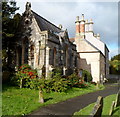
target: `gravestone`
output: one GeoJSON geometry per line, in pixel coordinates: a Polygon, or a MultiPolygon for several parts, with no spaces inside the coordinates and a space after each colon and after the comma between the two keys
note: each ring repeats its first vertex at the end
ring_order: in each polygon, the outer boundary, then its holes
{"type": "Polygon", "coordinates": [[[44,100],[42,90],[39,90],[39,101],[40,103],[44,103],[44,100]]]}
{"type": "Polygon", "coordinates": [[[120,106],[120,88],[119,90],[116,97],[115,103],[115,107],[120,106]]]}
{"type": "Polygon", "coordinates": [[[110,109],[109,115],[111,116],[113,112],[115,105],[115,101],[113,101],[110,109]]]}
{"type": "Polygon", "coordinates": [[[97,116],[101,117],[103,105],[103,97],[101,96],[100,95],[97,99],[96,104],[95,104],[91,114],[91,117],[99,117],[97,116]]]}
{"type": "Polygon", "coordinates": [[[96,84],[96,89],[98,90],[100,86],[100,82],[98,80],[96,84]]]}

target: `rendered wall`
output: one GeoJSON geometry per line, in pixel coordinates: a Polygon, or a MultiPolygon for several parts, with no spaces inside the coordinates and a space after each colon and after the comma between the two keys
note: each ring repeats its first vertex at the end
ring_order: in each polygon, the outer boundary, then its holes
{"type": "Polygon", "coordinates": [[[96,82],[100,80],[100,53],[99,52],[97,53],[79,53],[80,57],[80,68],[84,69],[88,71],[92,74],[93,80],[95,82],[96,82]]]}

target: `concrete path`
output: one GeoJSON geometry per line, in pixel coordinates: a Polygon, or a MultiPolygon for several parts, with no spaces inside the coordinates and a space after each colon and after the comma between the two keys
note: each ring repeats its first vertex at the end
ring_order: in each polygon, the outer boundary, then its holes
{"type": "Polygon", "coordinates": [[[80,110],[81,109],[94,102],[96,102],[98,96],[102,96],[105,97],[109,95],[117,93],[118,89],[118,86],[107,86],[104,90],[98,91],[91,93],[90,93],[80,96],[74,97],[76,98],[69,99],[66,101],[60,102],[56,104],[49,105],[41,108],[31,113],[30,115],[49,115],[47,116],[54,115],[65,115],[65,117],[67,117],[67,114],[70,117],[70,115],[71,115],[75,112],[80,110]]]}

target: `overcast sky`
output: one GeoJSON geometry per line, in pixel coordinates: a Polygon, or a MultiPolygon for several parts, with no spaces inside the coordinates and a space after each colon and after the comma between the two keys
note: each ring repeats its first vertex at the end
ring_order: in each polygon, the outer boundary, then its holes
{"type": "MultiPolygon", "coordinates": [[[[108,47],[110,51],[110,57],[115,55],[118,54],[118,4],[117,2],[113,2],[113,0],[110,2],[77,2],[78,0],[76,2],[72,2],[69,0],[69,2],[59,2],[61,1],[55,2],[40,2],[37,0],[29,0],[27,1],[31,2],[32,10],[34,11],[51,22],[58,26],[60,24],[62,24],[64,29],[68,28],[67,29],[69,34],[70,39],[71,37],[75,37],[75,22],[76,16],[80,16],[80,18],[83,13],[85,17],[85,19],[91,20],[89,19],[93,19],[94,25],[94,30],[95,34],[98,33],[100,33],[101,39],[108,47]]],[[[21,14],[24,12],[25,8],[26,0],[23,2],[20,0],[17,1],[17,6],[21,7],[20,8],[18,12],[21,14]]],[[[85,0],[88,1],[90,0],[85,0]]]]}

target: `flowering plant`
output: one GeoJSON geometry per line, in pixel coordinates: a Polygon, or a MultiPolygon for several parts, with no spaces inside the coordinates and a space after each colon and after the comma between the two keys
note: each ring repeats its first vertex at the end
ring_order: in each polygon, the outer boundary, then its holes
{"type": "Polygon", "coordinates": [[[19,69],[16,74],[16,75],[20,88],[22,88],[22,86],[30,87],[30,81],[32,84],[32,80],[38,78],[37,71],[32,69],[29,65],[25,64],[23,64],[23,65],[19,67],[19,69]]]}
{"type": "Polygon", "coordinates": [[[84,88],[88,87],[88,85],[85,81],[84,83],[84,80],[82,80],[78,83],[78,87],[84,88]]]}

